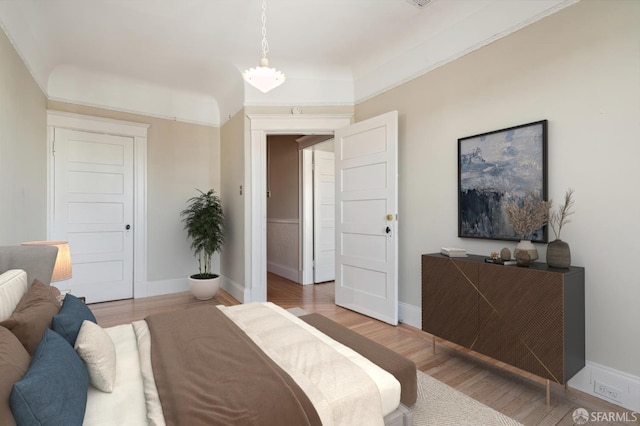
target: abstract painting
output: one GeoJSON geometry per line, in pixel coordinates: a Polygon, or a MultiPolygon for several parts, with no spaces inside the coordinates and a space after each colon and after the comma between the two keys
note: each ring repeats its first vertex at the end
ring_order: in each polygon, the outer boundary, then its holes
{"type": "MultiPolygon", "coordinates": [[[[504,208],[505,203],[514,200],[519,202],[532,193],[547,201],[547,119],[536,122],[525,124],[458,139],[458,237],[504,240],[516,240],[520,239],[509,223],[504,208]]],[[[532,235],[531,242],[548,242],[546,225],[532,235]]]]}

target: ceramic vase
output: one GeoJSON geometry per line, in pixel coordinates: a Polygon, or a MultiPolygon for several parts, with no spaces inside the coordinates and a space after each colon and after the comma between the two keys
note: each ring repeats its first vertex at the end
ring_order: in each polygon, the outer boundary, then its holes
{"type": "Polygon", "coordinates": [[[528,253],[529,257],[530,264],[539,258],[537,250],[533,244],[530,240],[521,240],[516,246],[514,252],[514,256],[517,260],[519,252],[524,251],[528,253]]]}
{"type": "Polygon", "coordinates": [[[571,256],[569,244],[561,240],[557,239],[547,244],[546,262],[549,266],[557,268],[569,268],[571,261],[571,256]]]}

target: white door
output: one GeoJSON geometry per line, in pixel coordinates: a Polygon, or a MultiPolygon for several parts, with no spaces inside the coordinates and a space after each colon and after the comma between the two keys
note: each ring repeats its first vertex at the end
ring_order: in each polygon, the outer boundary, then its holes
{"type": "Polygon", "coordinates": [[[398,324],[397,253],[398,240],[397,217],[397,110],[335,131],[336,203],[336,273],[335,294],[336,304],[394,325],[398,324]]]}
{"type": "Polygon", "coordinates": [[[86,297],[88,303],[133,297],[133,193],[133,138],[56,128],[54,143],[54,228],[52,234],[53,239],[69,241],[72,263],[72,279],[55,284],[62,290],[70,290],[73,295],[86,297]]]}
{"type": "Polygon", "coordinates": [[[314,153],[313,180],[314,214],[314,283],[333,281],[335,277],[335,178],[334,153],[315,149],[314,153]]]}

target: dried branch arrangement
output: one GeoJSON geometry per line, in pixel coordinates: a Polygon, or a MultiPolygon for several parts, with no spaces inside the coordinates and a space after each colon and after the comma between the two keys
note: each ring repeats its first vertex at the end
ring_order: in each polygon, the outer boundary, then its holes
{"type": "Polygon", "coordinates": [[[572,210],[574,205],[573,194],[573,189],[569,188],[566,193],[565,196],[564,204],[559,207],[558,211],[551,213],[549,219],[549,223],[555,235],[558,240],[560,239],[560,233],[563,225],[571,222],[570,221],[569,216],[573,215],[574,211],[572,210]]]}
{"type": "Polygon", "coordinates": [[[516,233],[523,239],[528,239],[536,231],[548,223],[549,219],[549,211],[552,205],[552,201],[544,201],[536,194],[530,193],[520,203],[516,200],[510,201],[505,203],[504,208],[510,223],[516,233]]]}

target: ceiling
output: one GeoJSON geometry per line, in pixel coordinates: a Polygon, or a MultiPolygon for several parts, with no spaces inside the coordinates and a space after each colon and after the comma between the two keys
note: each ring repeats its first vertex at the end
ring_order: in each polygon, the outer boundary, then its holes
{"type": "Polygon", "coordinates": [[[103,107],[218,126],[245,105],[353,105],[457,58],[574,3],[579,0],[433,0],[420,8],[410,0],[267,0],[267,34],[270,64],[286,74],[287,82],[266,95],[243,83],[241,72],[247,68],[257,66],[261,52],[261,0],[0,0],[0,24],[41,88],[50,99],[103,107]]]}

